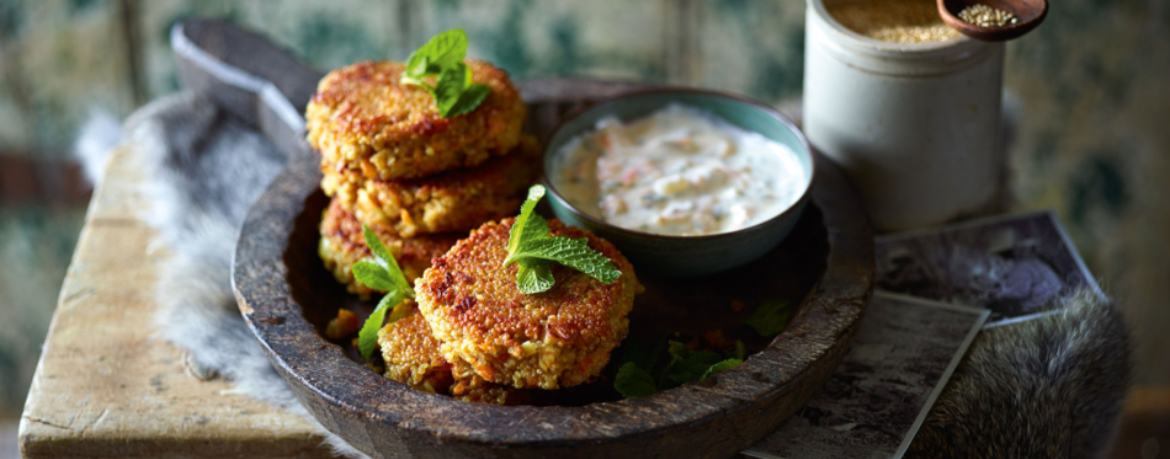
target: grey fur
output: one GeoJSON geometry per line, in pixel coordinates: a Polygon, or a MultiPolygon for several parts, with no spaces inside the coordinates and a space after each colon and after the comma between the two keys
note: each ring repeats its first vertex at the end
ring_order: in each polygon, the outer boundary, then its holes
{"type": "Polygon", "coordinates": [[[1129,385],[1132,365],[1128,330],[1117,306],[1086,290],[1063,299],[1058,313],[1023,322],[984,330],[977,338],[926,419],[905,457],[938,458],[1102,458],[1108,455],[1123,400],[1129,385]]]}
{"type": "Polygon", "coordinates": [[[111,113],[94,107],[90,112],[85,122],[81,127],[73,148],[74,154],[82,165],[85,176],[90,182],[96,184],[101,178],[104,172],[107,161],[113,148],[121,142],[121,121],[111,113]]]}
{"type": "MultiPolygon", "coordinates": [[[[234,391],[310,419],[336,455],[355,458],[367,457],[319,425],[299,402],[273,368],[241,318],[230,284],[231,261],[238,229],[251,205],[283,165],[283,157],[264,137],[195,94],[186,92],[156,100],[129,117],[123,128],[133,161],[139,164],[144,177],[143,194],[149,198],[151,207],[143,210],[142,219],[159,231],[159,242],[175,254],[162,264],[154,296],[159,307],[155,320],[161,337],[187,350],[184,359],[192,375],[204,379],[221,375],[234,383],[234,391]]],[[[103,169],[106,158],[102,155],[82,156],[88,168],[103,169]]]]}

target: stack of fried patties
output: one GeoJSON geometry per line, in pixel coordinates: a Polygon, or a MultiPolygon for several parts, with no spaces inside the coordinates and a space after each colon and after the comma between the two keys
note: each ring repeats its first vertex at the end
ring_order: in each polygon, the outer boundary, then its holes
{"type": "MultiPolygon", "coordinates": [[[[322,79],[306,111],[309,144],[321,154],[322,188],[332,200],[322,219],[319,253],[327,268],[352,293],[368,298],[373,291],[355,281],[351,268],[357,261],[373,258],[363,238],[362,225],[366,225],[388,246],[409,281],[414,282],[431,264],[431,260],[446,253],[455,243],[481,224],[516,214],[528,188],[539,178],[541,152],[535,139],[520,133],[526,116],[526,106],[505,72],[481,61],[468,61],[474,83],[490,86],[491,92],[476,109],[463,115],[442,119],[431,94],[423,87],[400,83],[405,65],[395,62],[363,62],[335,70],[322,79]]],[[[433,339],[417,312],[396,326],[415,349],[433,339]]],[[[388,358],[387,376],[433,392],[442,382],[430,375],[407,372],[396,376],[388,358]]]]}
{"type": "Polygon", "coordinates": [[[350,292],[368,297],[370,290],[355,281],[350,268],[359,260],[372,257],[362,237],[361,224],[367,225],[390,249],[409,280],[419,277],[430,264],[430,260],[445,253],[456,241],[481,224],[516,214],[529,186],[538,179],[541,152],[535,139],[520,133],[527,109],[505,72],[486,63],[469,61],[475,83],[487,85],[492,91],[476,109],[464,115],[441,119],[431,94],[422,87],[400,83],[404,65],[396,62],[363,62],[336,70],[323,78],[306,111],[309,144],[322,154],[322,190],[333,199],[321,224],[320,255],[338,280],[346,284],[350,292]]]}

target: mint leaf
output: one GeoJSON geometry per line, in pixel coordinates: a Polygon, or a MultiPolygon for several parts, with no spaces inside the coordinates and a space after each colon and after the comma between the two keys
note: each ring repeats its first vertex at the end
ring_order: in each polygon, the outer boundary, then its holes
{"type": "Polygon", "coordinates": [[[401,80],[403,84],[415,85],[424,87],[433,94],[433,87],[422,81],[422,78],[429,76],[437,76],[440,69],[436,66],[432,66],[425,56],[416,56],[416,54],[412,54],[407,63],[401,80]]]}
{"type": "Polygon", "coordinates": [[[705,371],[699,379],[705,379],[714,374],[726,370],[733,368],[743,363],[741,359],[726,359],[711,366],[705,371]]]}
{"type": "Polygon", "coordinates": [[[472,73],[469,67],[463,62],[468,48],[467,36],[462,29],[453,29],[435,36],[426,44],[411,54],[407,61],[401,80],[403,84],[422,86],[429,91],[434,99],[441,117],[446,118],[469,113],[479,106],[490,92],[490,87],[472,83],[472,73]],[[437,77],[434,87],[428,84],[422,78],[437,77]]]}
{"type": "Polygon", "coordinates": [[[684,358],[690,354],[690,350],[686,346],[686,345],[680,342],[671,340],[672,341],[668,341],[668,351],[671,356],[680,358],[684,358]]]}
{"type": "Polygon", "coordinates": [[[373,290],[381,292],[388,292],[400,288],[391,278],[384,267],[369,261],[362,260],[357,262],[352,268],[355,279],[361,284],[366,286],[373,290]]]}
{"type": "Polygon", "coordinates": [[[385,320],[386,309],[398,304],[394,301],[401,301],[400,295],[390,294],[386,294],[379,302],[377,306],[363,325],[359,333],[359,350],[362,356],[365,360],[369,361],[375,348],[377,347],[377,333],[385,320]]]}
{"type": "Polygon", "coordinates": [[[522,259],[518,264],[517,286],[520,291],[525,294],[534,294],[547,291],[555,284],[555,280],[551,270],[551,263],[545,260],[535,259],[522,259]]]}
{"type": "Polygon", "coordinates": [[[460,28],[443,32],[433,37],[422,47],[418,51],[424,55],[429,63],[442,68],[462,63],[468,48],[468,40],[465,31],[460,28]]]}
{"type": "Polygon", "coordinates": [[[687,348],[685,344],[677,341],[669,341],[667,347],[672,359],[662,371],[659,387],[664,388],[674,387],[689,381],[699,379],[712,366],[723,360],[722,356],[715,352],[706,350],[693,352],[687,348]]]}
{"type": "Polygon", "coordinates": [[[530,187],[526,200],[522,205],[520,213],[516,218],[510,230],[507,251],[508,255],[503,263],[505,267],[514,262],[513,257],[519,250],[522,241],[549,237],[549,225],[540,215],[534,215],[534,207],[545,194],[546,190],[542,185],[538,184],[530,187]]]}
{"type": "Polygon", "coordinates": [[[779,334],[787,327],[791,313],[790,303],[786,300],[774,299],[765,302],[756,308],[749,317],[742,322],[751,327],[760,335],[764,337],[771,337],[779,334]]]}
{"type": "Polygon", "coordinates": [[[632,362],[641,368],[648,370],[655,368],[659,356],[664,351],[667,344],[665,333],[660,339],[653,343],[646,341],[628,339],[621,344],[619,357],[617,361],[621,364],[632,362]]]}
{"type": "Polygon", "coordinates": [[[410,55],[406,63],[408,75],[419,78],[437,75],[445,68],[461,63],[465,57],[468,46],[468,42],[464,29],[453,29],[441,33],[433,37],[425,44],[410,55]]]}
{"type": "MultiPolygon", "coordinates": [[[[690,381],[704,379],[719,372],[738,366],[744,362],[742,358],[723,358],[719,353],[709,350],[691,351],[684,343],[672,340],[668,341],[664,337],[654,346],[644,342],[634,342],[623,344],[619,370],[613,386],[625,397],[643,396],[676,387],[690,381]],[[657,366],[665,347],[670,360],[656,372],[651,373],[657,366]]],[[[742,343],[739,347],[742,353],[742,343]]]]}
{"type": "Polygon", "coordinates": [[[545,193],[545,188],[538,184],[530,188],[526,201],[522,205],[520,213],[513,223],[510,230],[506,257],[503,263],[503,267],[519,262],[517,285],[523,294],[531,294],[546,291],[554,285],[555,281],[551,272],[551,262],[556,262],[577,270],[607,284],[611,284],[619,278],[621,273],[608,258],[588,247],[588,238],[571,239],[564,236],[549,237],[549,223],[542,217],[534,213],[534,208],[545,193]]]}
{"type": "Polygon", "coordinates": [[[743,361],[746,357],[746,348],[742,340],[736,340],[734,350],[731,357],[743,361]]]}
{"type": "Polygon", "coordinates": [[[389,259],[393,260],[393,255],[372,230],[363,224],[363,236],[368,248],[383,268],[387,268],[385,260],[389,259]]]}
{"type": "Polygon", "coordinates": [[[646,371],[640,368],[632,362],[626,362],[619,370],[615,378],[614,387],[622,396],[627,398],[648,396],[657,393],[658,389],[655,384],[653,377],[646,371]]]}
{"type": "Polygon", "coordinates": [[[573,239],[565,237],[552,237],[523,242],[516,255],[517,259],[531,258],[547,260],[557,262],[586,274],[606,284],[611,284],[619,278],[621,273],[607,257],[588,247],[588,238],[573,239]]]}
{"type": "MultiPolygon", "coordinates": [[[[414,293],[391,252],[382,242],[373,231],[363,224],[363,235],[368,246],[375,258],[377,265],[382,268],[387,279],[393,284],[393,288],[380,289],[365,283],[360,279],[356,279],[360,282],[373,289],[384,291],[389,291],[395,289],[403,290],[408,298],[414,298],[414,293]]],[[[355,270],[355,279],[358,273],[355,270]]]]}
{"type": "Polygon", "coordinates": [[[686,382],[700,379],[707,371],[712,366],[724,360],[718,353],[711,351],[699,351],[690,353],[683,357],[675,356],[667,370],[664,373],[664,378],[675,386],[680,385],[686,382]]]}
{"type": "Polygon", "coordinates": [[[491,88],[485,85],[478,84],[474,84],[467,87],[458,97],[455,101],[448,106],[446,115],[441,110],[441,116],[446,117],[460,116],[472,111],[483,102],[491,91],[491,88]]]}
{"type": "Polygon", "coordinates": [[[417,52],[410,56],[406,65],[407,67],[404,75],[408,77],[417,78],[427,75],[427,70],[429,62],[426,56],[418,55],[417,52]]]}
{"type": "Polygon", "coordinates": [[[390,318],[391,323],[409,314],[412,307],[405,299],[414,298],[415,292],[406,279],[391,252],[367,226],[363,224],[363,235],[367,244],[375,259],[373,262],[363,260],[355,264],[353,268],[354,277],[360,283],[374,290],[387,292],[380,300],[376,308],[360,329],[358,339],[358,345],[361,355],[368,361],[377,345],[377,334],[386,319],[385,315],[388,308],[394,308],[390,318]]]}
{"type": "Polygon", "coordinates": [[[470,70],[464,63],[460,63],[455,66],[444,69],[440,74],[432,91],[437,106],[441,116],[445,118],[449,117],[450,109],[454,105],[466,88],[466,75],[470,74],[470,70]]]}
{"type": "Polygon", "coordinates": [[[462,115],[470,112],[482,102],[490,92],[490,88],[486,85],[472,84],[472,73],[467,65],[460,63],[455,66],[444,70],[439,76],[435,87],[432,92],[441,116],[445,118],[462,115]]]}

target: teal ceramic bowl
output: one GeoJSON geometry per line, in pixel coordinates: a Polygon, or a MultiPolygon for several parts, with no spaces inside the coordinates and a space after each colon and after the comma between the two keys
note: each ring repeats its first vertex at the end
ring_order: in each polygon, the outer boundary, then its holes
{"type": "Polygon", "coordinates": [[[774,109],[761,103],[722,93],[695,89],[660,89],[623,95],[595,105],[565,119],[548,141],[544,162],[544,183],[551,197],[550,204],[557,217],[565,223],[587,229],[614,244],[631,262],[639,274],[661,277],[681,277],[700,276],[728,270],[755,260],[773,249],[788,235],[799,219],[809,199],[809,189],[815,177],[814,162],[806,139],[795,125],[774,109]],[[789,208],[777,215],[753,226],[730,232],[698,236],[672,236],[655,234],[622,228],[586,214],[569,203],[558,191],[557,176],[564,162],[560,155],[563,145],[576,136],[593,129],[600,119],[612,115],[624,121],[630,121],[650,114],[672,103],[693,107],[715,115],[749,132],[755,132],[786,146],[796,153],[808,183],[800,198],[789,208]]]}

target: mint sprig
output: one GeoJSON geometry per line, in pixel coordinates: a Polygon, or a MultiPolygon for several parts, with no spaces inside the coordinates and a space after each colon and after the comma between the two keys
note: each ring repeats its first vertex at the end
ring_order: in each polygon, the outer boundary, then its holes
{"type": "Polygon", "coordinates": [[[452,29],[434,36],[430,41],[411,54],[407,61],[401,81],[405,84],[417,85],[426,89],[432,94],[441,117],[446,118],[463,115],[472,111],[486,98],[490,91],[489,86],[472,83],[472,70],[463,62],[469,45],[464,29],[452,29]],[[436,77],[436,84],[432,86],[422,80],[427,77],[436,77]]]}
{"type": "Polygon", "coordinates": [[[743,363],[743,358],[724,358],[718,353],[706,350],[691,351],[683,343],[669,340],[666,344],[668,359],[664,364],[660,358],[662,346],[654,346],[654,356],[647,356],[645,350],[652,348],[632,349],[634,352],[623,351],[623,355],[627,360],[620,368],[614,379],[614,388],[624,397],[643,397],[668,389],[679,386],[687,382],[706,378],[718,373],[735,367],[743,363]]]}
{"type": "Polygon", "coordinates": [[[758,306],[743,322],[755,330],[760,336],[767,337],[771,337],[780,334],[787,326],[792,313],[791,304],[788,300],[778,299],[771,299],[758,306]]]}
{"type": "Polygon", "coordinates": [[[710,376],[719,372],[733,368],[743,363],[742,359],[729,359],[723,360],[713,365],[706,369],[699,379],[705,379],[710,376]]]}
{"type": "Polygon", "coordinates": [[[386,292],[359,332],[358,341],[359,350],[363,358],[369,361],[377,344],[377,334],[386,319],[386,310],[392,310],[389,320],[390,324],[410,314],[412,306],[405,299],[414,298],[415,293],[390,251],[372,231],[363,224],[363,236],[374,257],[373,261],[362,260],[356,263],[352,269],[355,279],[360,283],[372,289],[386,292]]]}
{"type": "Polygon", "coordinates": [[[551,268],[553,263],[559,263],[584,273],[606,284],[612,284],[621,276],[621,272],[608,258],[588,247],[588,238],[571,239],[565,236],[550,236],[549,224],[544,218],[534,212],[534,208],[545,193],[545,188],[538,184],[529,189],[528,196],[511,228],[503,268],[514,263],[518,264],[517,286],[522,293],[533,294],[549,290],[555,283],[551,268]]]}
{"type": "Polygon", "coordinates": [[[636,363],[631,361],[621,366],[615,378],[614,387],[623,397],[631,398],[636,397],[643,397],[655,394],[659,391],[656,383],[652,375],[647,371],[639,367],[636,363]]]}

